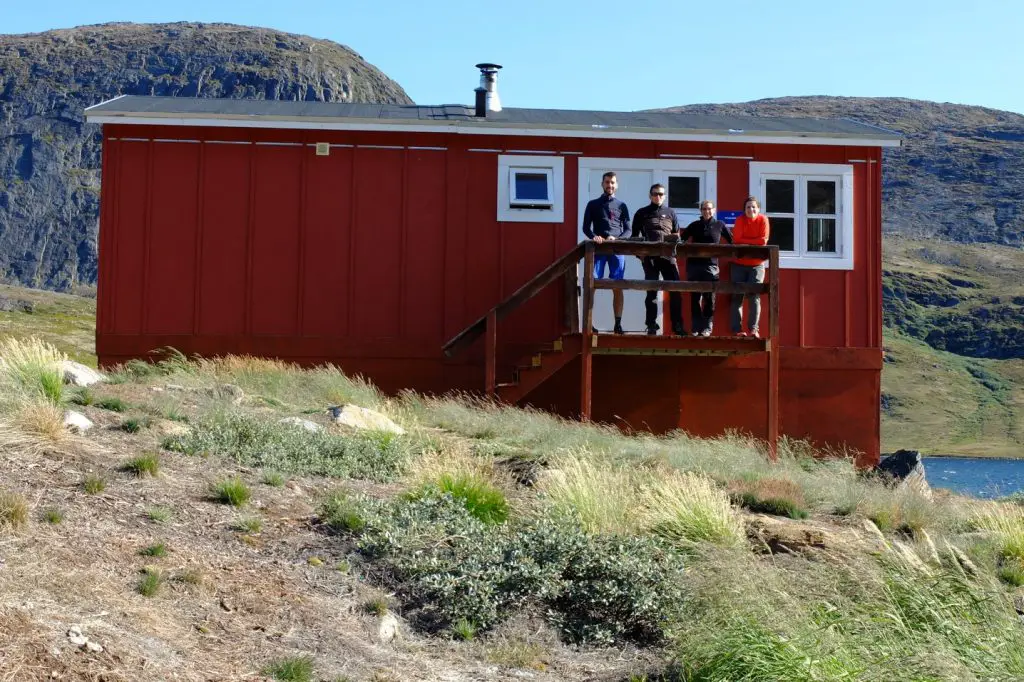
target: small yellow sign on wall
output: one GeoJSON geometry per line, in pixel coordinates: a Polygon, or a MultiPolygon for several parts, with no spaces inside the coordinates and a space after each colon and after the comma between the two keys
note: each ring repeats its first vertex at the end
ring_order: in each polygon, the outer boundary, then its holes
{"type": "Polygon", "coordinates": [[[316,145],[316,156],[328,156],[330,153],[330,144],[323,142],[317,142],[316,145]]]}

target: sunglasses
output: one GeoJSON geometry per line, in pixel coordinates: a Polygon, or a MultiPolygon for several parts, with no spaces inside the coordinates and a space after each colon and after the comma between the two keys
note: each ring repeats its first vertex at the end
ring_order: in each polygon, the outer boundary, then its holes
{"type": "Polygon", "coordinates": [[[663,192],[653,192],[652,191],[651,196],[665,196],[665,193],[663,192]]]}

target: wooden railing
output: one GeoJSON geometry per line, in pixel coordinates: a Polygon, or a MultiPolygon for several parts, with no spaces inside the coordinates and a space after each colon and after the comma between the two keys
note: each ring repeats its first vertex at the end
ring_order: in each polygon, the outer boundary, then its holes
{"type": "MultiPolygon", "coordinates": [[[[484,337],[485,346],[485,389],[488,395],[494,395],[496,383],[497,322],[561,278],[564,284],[565,312],[563,331],[582,334],[581,417],[589,419],[591,411],[591,358],[593,346],[593,303],[596,290],[622,290],[736,294],[769,294],[767,329],[768,371],[768,442],[774,445],[778,435],[778,381],[779,293],[778,288],[779,254],[777,246],[721,245],[696,245],[660,242],[621,241],[589,242],[580,243],[450,340],[442,349],[449,358],[484,337]],[[726,281],[708,282],[649,280],[594,280],[594,256],[611,255],[650,256],[684,258],[753,258],[767,260],[769,274],[764,284],[739,284],[726,281]],[[582,287],[577,284],[577,264],[583,259],[582,287]],[[576,302],[582,293],[582,323],[576,302]]],[[[685,276],[685,267],[681,267],[681,276],[685,276]]]]}

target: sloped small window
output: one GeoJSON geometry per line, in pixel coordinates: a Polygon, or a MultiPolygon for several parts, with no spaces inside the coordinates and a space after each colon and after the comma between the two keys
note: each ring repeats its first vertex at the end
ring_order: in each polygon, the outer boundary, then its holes
{"type": "Polygon", "coordinates": [[[510,207],[525,208],[550,209],[553,205],[554,186],[552,169],[516,168],[509,169],[509,203],[510,207]]]}
{"type": "Polygon", "coordinates": [[[699,210],[699,203],[701,199],[700,189],[701,179],[698,175],[692,176],[670,176],[668,182],[668,198],[669,206],[674,209],[694,209],[699,210]]]}

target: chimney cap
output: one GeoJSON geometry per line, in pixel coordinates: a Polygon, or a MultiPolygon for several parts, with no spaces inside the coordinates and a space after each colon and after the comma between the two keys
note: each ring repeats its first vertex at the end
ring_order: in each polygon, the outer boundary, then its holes
{"type": "Polygon", "coordinates": [[[483,71],[490,72],[495,72],[503,67],[501,65],[493,63],[488,63],[479,63],[474,66],[479,69],[483,71]]]}

